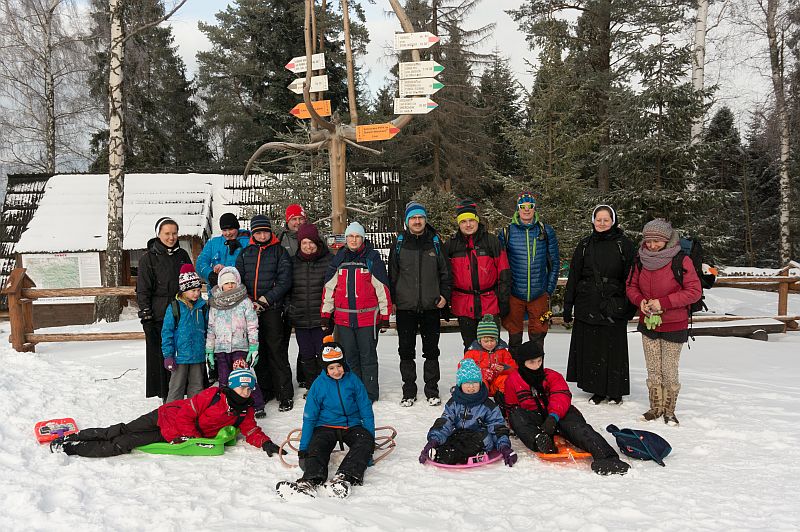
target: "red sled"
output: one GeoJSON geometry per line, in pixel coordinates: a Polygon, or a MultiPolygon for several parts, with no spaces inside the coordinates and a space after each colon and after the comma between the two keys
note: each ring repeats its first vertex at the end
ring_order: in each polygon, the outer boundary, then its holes
{"type": "Polygon", "coordinates": [[[34,429],[36,438],[40,444],[49,442],[57,438],[78,432],[77,424],[73,418],[62,418],[37,422],[34,429]]]}

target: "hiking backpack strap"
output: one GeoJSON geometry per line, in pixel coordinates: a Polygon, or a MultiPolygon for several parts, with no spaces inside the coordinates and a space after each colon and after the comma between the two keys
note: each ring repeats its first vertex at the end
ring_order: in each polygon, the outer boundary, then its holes
{"type": "Polygon", "coordinates": [[[177,300],[173,299],[170,306],[174,322],[174,329],[178,329],[180,318],[180,307],[177,300]]]}

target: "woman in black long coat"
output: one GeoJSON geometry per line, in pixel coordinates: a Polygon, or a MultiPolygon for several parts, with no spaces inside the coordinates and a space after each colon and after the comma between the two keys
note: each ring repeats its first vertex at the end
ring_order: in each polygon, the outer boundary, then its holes
{"type": "Polygon", "coordinates": [[[169,383],[169,373],[164,367],[161,346],[161,333],[165,313],[178,291],[178,278],[182,264],[191,264],[191,260],[187,252],[178,245],[178,224],[167,216],[158,220],[155,226],[156,237],[148,241],[146,253],[139,259],[136,290],[139,314],[146,338],[146,397],[158,396],[163,400],[167,398],[169,383]]]}
{"type": "Polygon", "coordinates": [[[629,304],[625,291],[627,277],[635,257],[635,246],[619,227],[614,209],[607,205],[598,205],[592,213],[593,232],[579,243],[572,258],[566,289],[564,308],[564,322],[570,323],[574,317],[575,323],[572,330],[567,371],[567,381],[576,382],[579,388],[594,395],[588,401],[593,404],[599,404],[605,400],[617,404],[622,403],[622,396],[630,394],[627,334],[627,322],[635,312],[636,308],[629,304]]]}

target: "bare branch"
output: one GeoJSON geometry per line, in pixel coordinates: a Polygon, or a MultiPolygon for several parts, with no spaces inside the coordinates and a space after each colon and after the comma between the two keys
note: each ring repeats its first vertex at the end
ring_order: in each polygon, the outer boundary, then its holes
{"type": "Polygon", "coordinates": [[[359,144],[345,137],[343,137],[345,142],[346,143],[354,147],[374,154],[381,155],[382,155],[382,152],[359,144]]]}
{"type": "Polygon", "coordinates": [[[157,19],[132,29],[128,29],[127,34],[123,39],[123,43],[136,35],[169,19],[173,15],[185,4],[187,0],[179,0],[179,2],[173,6],[173,8],[163,16],[157,19]]]}
{"type": "Polygon", "coordinates": [[[269,142],[260,146],[249,159],[244,170],[243,175],[245,178],[249,175],[250,169],[252,166],[264,152],[271,150],[279,150],[305,152],[314,152],[320,150],[327,144],[328,139],[310,144],[304,144],[279,141],[269,142]]]}

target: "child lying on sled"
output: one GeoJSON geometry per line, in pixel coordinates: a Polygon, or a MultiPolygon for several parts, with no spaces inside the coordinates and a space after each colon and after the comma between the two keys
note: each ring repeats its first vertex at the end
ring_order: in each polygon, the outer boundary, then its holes
{"type": "Polygon", "coordinates": [[[464,359],[459,363],[456,386],[452,391],[451,399],[446,403],[442,416],[438,418],[427,434],[428,441],[419,457],[419,461],[423,464],[429,459],[442,464],[465,464],[469,458],[480,453],[498,450],[502,455],[506,465],[512,467],[518,458],[512,449],[509,438],[509,431],[499,408],[488,396],[488,390],[482,380],[481,370],[472,359],[464,359]]]}
{"type": "Polygon", "coordinates": [[[103,428],[89,428],[70,435],[53,440],[50,445],[51,452],[61,451],[68,455],[75,455],[87,457],[107,457],[130,453],[134,448],[157,442],[181,443],[191,438],[214,437],[222,427],[233,425],[238,427],[248,443],[265,451],[270,457],[279,451],[279,447],[256,424],[251,394],[256,385],[256,378],[251,369],[239,369],[231,372],[228,378],[228,386],[207,388],[191,398],[170,402],[128,423],[121,423],[103,428]]]}

